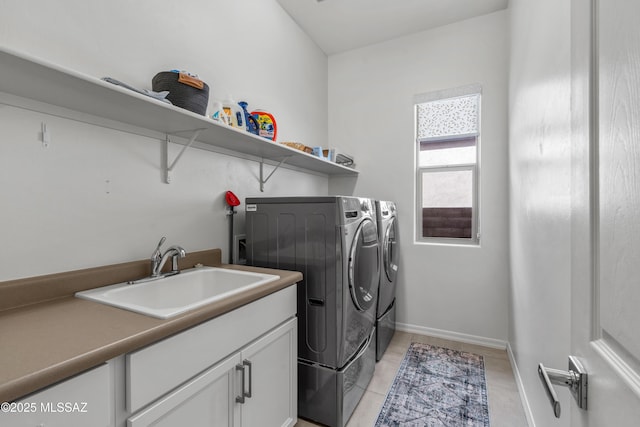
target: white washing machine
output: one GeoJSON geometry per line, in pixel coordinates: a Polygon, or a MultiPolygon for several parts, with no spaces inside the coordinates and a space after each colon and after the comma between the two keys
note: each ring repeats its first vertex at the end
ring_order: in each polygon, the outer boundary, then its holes
{"type": "Polygon", "coordinates": [[[381,265],[376,317],[377,340],[376,345],[376,362],[381,359],[395,332],[396,310],[396,303],[395,296],[398,267],[397,222],[397,212],[395,203],[390,201],[376,201],[376,209],[379,237],[381,244],[381,265]]]}
{"type": "Polygon", "coordinates": [[[375,326],[380,265],[380,252],[375,205],[371,199],[352,197],[330,196],[322,197],[247,198],[245,205],[246,213],[247,265],[301,271],[304,279],[297,285],[298,311],[298,413],[300,417],[332,427],[341,427],[345,425],[363,394],[374,373],[376,349],[375,326]]]}

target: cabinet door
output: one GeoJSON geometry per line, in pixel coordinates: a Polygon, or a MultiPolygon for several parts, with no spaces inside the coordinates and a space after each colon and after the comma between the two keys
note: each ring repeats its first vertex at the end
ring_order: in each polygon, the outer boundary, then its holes
{"type": "Polygon", "coordinates": [[[269,427],[292,426],[296,424],[297,419],[297,319],[294,318],[245,348],[242,352],[242,359],[247,371],[246,380],[243,386],[245,392],[250,394],[242,405],[242,427],[269,427]]]}
{"type": "Polygon", "coordinates": [[[240,383],[241,375],[236,374],[237,366],[241,366],[241,353],[237,353],[215,365],[169,394],[131,417],[127,421],[127,427],[173,427],[177,426],[200,427],[239,427],[240,413],[240,407],[236,402],[236,395],[243,390],[240,383]]]}
{"type": "Polygon", "coordinates": [[[23,427],[43,426],[48,427],[109,427],[114,425],[113,363],[110,362],[90,370],[12,403],[4,403],[0,417],[0,426],[23,427]]]}

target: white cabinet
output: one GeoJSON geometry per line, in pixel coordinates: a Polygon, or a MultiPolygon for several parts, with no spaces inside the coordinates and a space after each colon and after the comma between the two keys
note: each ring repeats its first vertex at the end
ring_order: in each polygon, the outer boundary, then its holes
{"type": "Polygon", "coordinates": [[[126,395],[127,409],[130,413],[134,413],[214,365],[228,356],[238,351],[296,315],[296,286],[291,286],[261,298],[251,303],[139,350],[126,355],[126,395]]]}
{"type": "Polygon", "coordinates": [[[243,427],[294,426],[297,420],[296,331],[296,319],[294,318],[265,335],[238,352],[213,366],[167,395],[127,419],[127,427],[173,427],[179,425],[194,427],[216,426],[243,427]]]}
{"type": "Polygon", "coordinates": [[[3,404],[3,408],[0,414],[0,425],[15,427],[108,427],[114,426],[114,374],[112,363],[110,362],[30,395],[18,401],[3,404]]]}
{"type": "Polygon", "coordinates": [[[296,288],[291,286],[223,315],[126,356],[126,385],[127,427],[163,426],[268,427],[294,426],[297,421],[297,345],[296,288]]]}

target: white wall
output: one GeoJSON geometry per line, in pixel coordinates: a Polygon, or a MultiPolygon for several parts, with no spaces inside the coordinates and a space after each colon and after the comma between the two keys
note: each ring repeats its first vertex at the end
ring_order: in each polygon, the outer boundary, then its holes
{"type": "Polygon", "coordinates": [[[508,13],[503,11],[329,57],[329,144],[354,155],[362,177],[358,180],[330,178],[329,193],[352,194],[396,201],[399,207],[400,257],[399,287],[397,292],[398,320],[403,326],[434,332],[442,331],[503,341],[507,339],[508,302],[507,149],[508,13]],[[481,247],[427,245],[414,243],[414,126],[413,99],[415,94],[468,85],[479,82],[483,88],[482,107],[481,204],[482,240],[481,247]]]}
{"type": "MultiPolygon", "coordinates": [[[[548,367],[566,367],[570,341],[571,226],[571,37],[570,0],[546,0],[542,1],[512,0],[510,4],[511,14],[511,53],[509,99],[510,111],[509,130],[511,284],[510,343],[522,380],[524,390],[537,426],[569,426],[569,417],[565,416],[556,421],[535,369],[541,361],[548,367]]],[[[569,393],[559,393],[563,410],[571,407],[569,393]]]]}
{"type": "MultiPolygon", "coordinates": [[[[188,251],[220,247],[226,261],[228,223],[225,214],[224,192],[231,189],[242,199],[259,194],[257,162],[195,149],[188,150],[177,165],[173,184],[163,184],[160,172],[160,140],[12,107],[0,105],[0,197],[3,203],[0,225],[2,270],[0,281],[147,258],[161,236],[167,235],[167,244],[181,244],[188,251]],[[39,140],[41,122],[47,122],[52,135],[52,144],[45,150],[39,140]]],[[[312,146],[327,144],[327,57],[273,0],[191,1],[187,4],[164,0],[90,2],[74,0],[55,2],[0,0],[0,46],[23,52],[96,77],[110,76],[140,88],[151,88],[151,79],[157,72],[180,67],[196,73],[211,86],[211,98],[223,98],[228,94],[250,102],[250,108],[262,108],[274,113],[278,122],[279,140],[295,140],[312,146]]],[[[281,168],[266,185],[265,195],[328,194],[328,177],[281,168]]],[[[236,222],[238,233],[243,228],[243,215],[239,214],[236,222]]],[[[173,145],[170,158],[176,156],[179,146],[173,145]]]]}

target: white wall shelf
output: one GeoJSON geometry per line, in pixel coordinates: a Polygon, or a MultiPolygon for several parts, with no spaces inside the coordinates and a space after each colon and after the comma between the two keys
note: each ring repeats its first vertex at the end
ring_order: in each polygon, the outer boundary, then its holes
{"type": "Polygon", "coordinates": [[[359,172],[354,169],[330,162],[284,145],[272,142],[263,138],[216,122],[206,117],[172,105],[167,104],[127,89],[57,65],[0,47],[0,91],[5,93],[98,117],[166,134],[189,138],[198,130],[197,141],[202,144],[252,156],[262,159],[329,175],[357,176],[359,172]]]}

